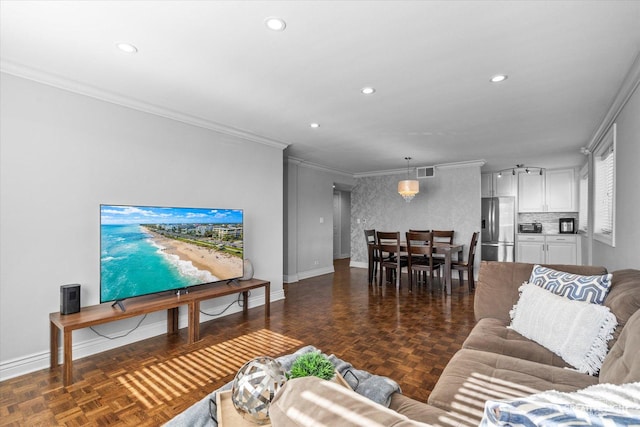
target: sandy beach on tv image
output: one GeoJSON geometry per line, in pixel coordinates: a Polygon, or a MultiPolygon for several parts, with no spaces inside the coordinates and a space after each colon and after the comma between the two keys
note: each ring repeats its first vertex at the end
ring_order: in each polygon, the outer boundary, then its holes
{"type": "Polygon", "coordinates": [[[164,248],[163,251],[169,254],[175,255],[184,261],[191,261],[194,266],[200,270],[209,271],[212,275],[221,280],[228,278],[234,278],[238,276],[238,272],[242,273],[243,261],[241,258],[207,248],[173,239],[165,237],[143,226],[145,232],[149,233],[154,243],[164,248]]]}

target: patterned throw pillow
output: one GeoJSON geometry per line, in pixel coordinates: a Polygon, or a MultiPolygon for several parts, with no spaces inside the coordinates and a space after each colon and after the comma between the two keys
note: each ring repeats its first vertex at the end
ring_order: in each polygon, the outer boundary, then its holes
{"type": "Polygon", "coordinates": [[[555,391],[549,391],[511,400],[486,400],[484,415],[480,427],[497,426],[521,427],[542,425],[549,426],[636,426],[640,425],[640,383],[629,383],[618,385],[602,383],[574,392],[566,393],[555,391]]]}
{"type": "Polygon", "coordinates": [[[596,304],[603,304],[606,296],[611,285],[612,274],[588,276],[573,274],[556,270],[538,265],[535,265],[530,276],[529,282],[541,287],[553,293],[567,298],[572,300],[583,301],[596,304]]]}

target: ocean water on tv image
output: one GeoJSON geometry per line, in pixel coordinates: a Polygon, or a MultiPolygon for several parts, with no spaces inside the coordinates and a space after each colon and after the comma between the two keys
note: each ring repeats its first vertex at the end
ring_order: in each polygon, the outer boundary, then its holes
{"type": "Polygon", "coordinates": [[[203,282],[203,278],[196,275],[191,275],[177,260],[176,256],[174,260],[162,252],[162,248],[153,244],[149,234],[138,224],[131,225],[101,225],[101,301],[109,301],[171,289],[178,289],[203,282]]]}

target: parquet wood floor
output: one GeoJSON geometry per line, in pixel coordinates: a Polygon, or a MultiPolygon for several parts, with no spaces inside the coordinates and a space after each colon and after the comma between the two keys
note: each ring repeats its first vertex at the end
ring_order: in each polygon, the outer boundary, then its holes
{"type": "Polygon", "coordinates": [[[454,282],[452,296],[446,296],[438,283],[408,292],[405,275],[400,292],[391,284],[368,286],[366,269],[349,268],[349,259],[336,261],[334,273],[304,280],[285,286],[286,300],[272,303],[270,319],[265,322],[263,307],[250,309],[247,315],[239,313],[201,324],[201,341],[188,346],[186,328],[173,336],[162,335],[74,361],[74,384],[66,388],[62,386],[60,369],[39,371],[0,383],[0,426],[96,425],[151,426],[161,425],[231,379],[244,361],[263,354],[277,357],[309,344],[352,363],[354,367],[392,378],[398,382],[405,394],[418,400],[425,401],[447,362],[460,347],[473,325],[473,293],[454,282]]]}

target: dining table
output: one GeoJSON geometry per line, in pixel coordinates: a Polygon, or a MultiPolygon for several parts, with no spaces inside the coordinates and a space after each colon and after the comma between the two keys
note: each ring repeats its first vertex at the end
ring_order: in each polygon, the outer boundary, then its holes
{"type": "MultiPolygon", "coordinates": [[[[453,255],[456,254],[456,260],[462,260],[464,244],[441,242],[434,242],[432,253],[437,254],[444,254],[444,272],[443,277],[445,290],[447,295],[451,295],[452,279],[451,270],[453,255]]],[[[369,264],[369,281],[371,284],[373,273],[373,266],[371,261],[369,264]]],[[[400,243],[400,251],[406,253],[408,249],[405,241],[400,243]]],[[[371,244],[368,248],[369,251],[374,251],[375,245],[371,244]]],[[[371,255],[368,259],[372,260],[371,255]]]]}

